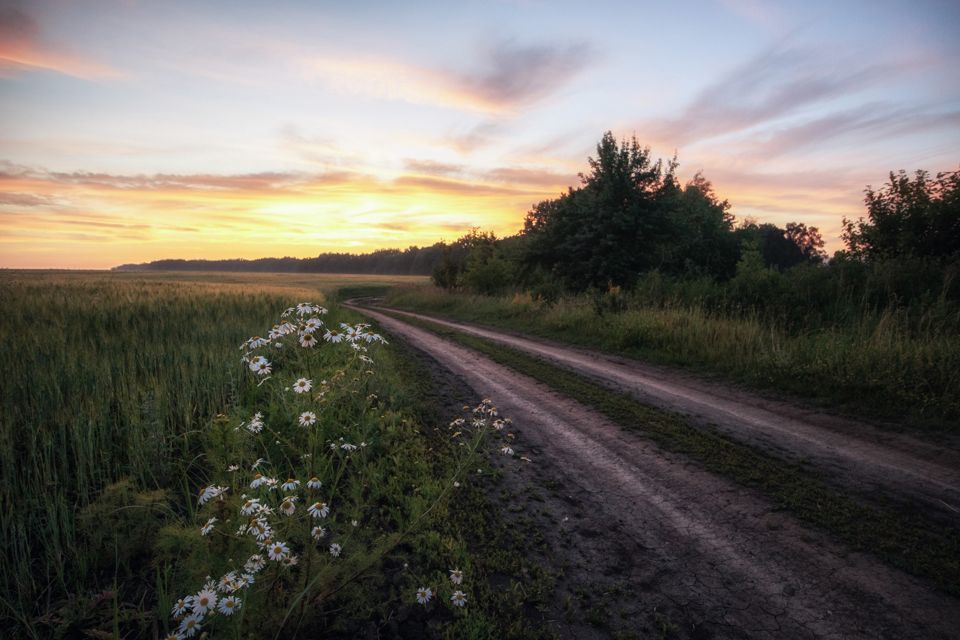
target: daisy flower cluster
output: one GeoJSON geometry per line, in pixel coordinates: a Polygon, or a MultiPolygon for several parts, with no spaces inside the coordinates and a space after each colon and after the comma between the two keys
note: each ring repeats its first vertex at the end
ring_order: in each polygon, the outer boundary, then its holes
{"type": "MultiPolygon", "coordinates": [[[[464,574],[462,570],[455,568],[449,570],[449,579],[450,585],[449,590],[451,594],[449,598],[452,607],[457,608],[462,608],[466,606],[468,598],[465,592],[463,584],[464,574]]],[[[432,587],[428,586],[420,586],[415,593],[415,598],[418,604],[426,606],[433,600],[436,595],[432,587]]]]}
{"type": "MultiPolygon", "coordinates": [[[[349,394],[352,381],[345,370],[337,370],[327,379],[317,380],[312,374],[298,375],[295,370],[316,372],[314,353],[323,343],[346,348],[357,368],[352,371],[372,374],[368,348],[387,342],[366,324],[327,326],[323,320],[327,309],[307,302],[286,309],[265,337],[253,336],[241,344],[242,360],[258,384],[273,401],[271,407],[251,412],[234,429],[239,438],[234,454],[242,457],[222,471],[229,480],[203,487],[197,496],[198,516],[197,536],[236,558],[247,558],[241,564],[227,563],[228,572],[218,578],[208,577],[200,590],[179,598],[171,610],[176,629],[168,636],[179,640],[207,634],[215,619],[231,619],[255,593],[268,595],[270,585],[295,575],[309,560],[313,571],[349,553],[349,535],[361,525],[349,508],[338,518],[336,486],[347,482],[344,476],[354,456],[361,456],[369,443],[343,437],[324,437],[322,414],[325,395],[336,387],[349,394]],[[249,455],[281,450],[282,465],[274,465],[268,458],[249,455]],[[287,415],[279,420],[278,411],[287,415]],[[286,379],[286,371],[295,373],[286,379]]],[[[356,396],[364,403],[376,402],[376,394],[356,396]]]]}

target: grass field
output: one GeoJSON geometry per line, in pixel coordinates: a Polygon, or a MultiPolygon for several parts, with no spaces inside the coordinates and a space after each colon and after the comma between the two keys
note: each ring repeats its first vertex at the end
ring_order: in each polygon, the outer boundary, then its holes
{"type": "Polygon", "coordinates": [[[925,431],[956,433],[960,418],[960,341],[955,332],[958,318],[910,322],[895,310],[865,313],[847,324],[796,329],[757,316],[710,313],[694,305],[656,306],[632,302],[621,308],[605,309],[589,296],[567,296],[550,305],[524,294],[497,297],[445,292],[432,286],[392,288],[385,302],[391,306],[495,326],[660,363],[694,368],[699,372],[716,374],[748,385],[794,396],[862,417],[886,420],[925,431]]]}
{"type": "MultiPolygon", "coordinates": [[[[365,351],[323,341],[308,350],[293,341],[275,352],[261,347],[275,368],[265,381],[241,361],[240,342],[277,324],[280,312],[301,300],[324,304],[324,294],[340,287],[393,284],[397,278],[271,274],[159,274],[40,272],[0,273],[0,356],[8,368],[0,405],[0,501],[4,514],[0,531],[0,625],[16,637],[160,637],[183,626],[188,615],[170,615],[179,597],[200,593],[208,576],[223,580],[256,574],[254,585],[234,586],[241,604],[235,616],[209,614],[202,624],[218,636],[245,637],[267,627],[280,638],[296,634],[354,637],[371,621],[400,618],[431,637],[536,637],[543,634],[508,593],[492,591],[481,577],[491,573],[525,577],[527,591],[548,597],[550,577],[525,561],[527,540],[494,517],[477,520],[477,513],[497,513],[469,471],[486,465],[487,430],[464,428],[457,436],[424,400],[428,376],[402,346],[357,342],[365,351]],[[250,535],[251,517],[261,517],[271,530],[263,544],[285,542],[275,561],[250,535]],[[289,486],[281,490],[250,486],[259,472],[289,486]],[[199,505],[198,494],[208,487],[228,487],[221,497],[199,505]],[[244,516],[239,511],[253,495],[270,508],[244,516]],[[431,586],[436,595],[425,608],[414,600],[419,586],[431,586]],[[298,376],[313,380],[311,392],[299,395],[291,390],[298,376]],[[243,559],[263,555],[265,568],[247,571],[243,559]],[[463,585],[452,584],[447,573],[452,567],[464,570],[463,585]],[[322,500],[331,512],[317,517],[306,509],[322,500]],[[468,605],[454,607],[450,597],[462,589],[468,605]],[[307,428],[298,423],[308,410],[317,416],[307,428]],[[261,430],[252,428],[257,411],[263,415],[261,430]]],[[[323,320],[329,328],[359,319],[334,308],[323,320]]]]}

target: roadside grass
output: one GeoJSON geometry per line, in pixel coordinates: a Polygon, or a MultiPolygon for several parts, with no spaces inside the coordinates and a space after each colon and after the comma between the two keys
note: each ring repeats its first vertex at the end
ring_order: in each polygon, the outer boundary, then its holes
{"type": "MultiPolygon", "coordinates": [[[[449,485],[458,472],[485,466],[483,442],[471,457],[449,433],[423,394],[426,377],[399,344],[373,352],[377,375],[367,375],[334,351],[311,364],[310,376],[343,380],[311,440],[304,441],[289,419],[296,407],[260,388],[239,359],[238,343],[272,324],[280,310],[301,299],[323,301],[315,287],[295,281],[221,282],[215,278],[173,282],[124,274],[7,273],[0,275],[0,301],[5,309],[0,331],[0,354],[9,374],[0,392],[0,545],[0,626],[12,637],[158,637],[171,628],[170,608],[175,599],[200,588],[207,575],[219,575],[233,565],[230,535],[200,536],[199,528],[213,512],[224,528],[240,495],[197,509],[197,491],[212,482],[224,482],[228,460],[249,466],[253,453],[272,459],[281,473],[286,449],[270,439],[243,441],[236,427],[260,406],[280,442],[318,445],[325,439],[368,437],[369,447],[345,466],[357,481],[339,483],[329,528],[343,543],[342,563],[303,547],[302,574],[323,576],[307,588],[289,568],[276,569],[225,630],[242,635],[261,628],[283,637],[321,632],[326,637],[353,637],[389,627],[430,637],[550,637],[514,591],[522,588],[532,603],[548,603],[552,577],[526,559],[534,533],[503,522],[498,505],[488,496],[492,474],[463,475],[455,493],[449,485]],[[467,608],[451,608],[448,569],[464,569],[467,608]],[[438,596],[427,609],[414,603],[415,588],[432,585],[438,596]],[[510,576],[513,592],[498,588],[485,578],[498,573],[510,576]]],[[[331,323],[358,318],[346,311],[334,311],[331,323]]],[[[282,525],[293,541],[299,540],[293,525],[282,525]]]]}
{"type": "Polygon", "coordinates": [[[625,428],[637,431],[664,449],[687,456],[709,471],[725,477],[765,495],[779,508],[788,511],[802,521],[828,532],[852,549],[872,553],[890,564],[927,579],[947,593],[960,596],[960,535],[957,530],[932,521],[919,514],[905,513],[893,506],[868,505],[828,485],[804,468],[718,434],[691,426],[682,417],[648,407],[626,396],[609,390],[578,374],[510,348],[427,321],[397,316],[402,321],[427,330],[483,354],[501,364],[544,383],[559,392],[597,410],[625,428]]]}
{"type": "Polygon", "coordinates": [[[862,313],[845,324],[792,327],[752,314],[738,315],[711,313],[696,305],[650,306],[609,293],[599,299],[584,295],[563,297],[551,304],[525,294],[497,297],[446,292],[431,286],[391,287],[384,304],[411,311],[435,313],[449,318],[503,328],[653,362],[697,369],[777,393],[791,395],[860,417],[898,421],[898,425],[880,424],[888,428],[907,427],[932,434],[960,435],[960,338],[955,334],[956,318],[910,320],[905,313],[889,309],[862,313]]]}

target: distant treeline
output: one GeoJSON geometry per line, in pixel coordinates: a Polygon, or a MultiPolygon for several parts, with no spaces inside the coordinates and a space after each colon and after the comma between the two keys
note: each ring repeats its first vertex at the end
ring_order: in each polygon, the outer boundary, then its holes
{"type": "MultiPolygon", "coordinates": [[[[387,275],[430,275],[448,246],[441,242],[427,247],[410,247],[406,249],[382,249],[368,254],[324,253],[312,258],[297,258],[289,257],[277,258],[202,260],[164,259],[141,264],[124,264],[113,269],[122,271],[155,270],[190,271],[296,272],[307,273],[345,273],[387,275]]],[[[458,257],[467,250],[455,242],[454,249],[458,257]]]]}

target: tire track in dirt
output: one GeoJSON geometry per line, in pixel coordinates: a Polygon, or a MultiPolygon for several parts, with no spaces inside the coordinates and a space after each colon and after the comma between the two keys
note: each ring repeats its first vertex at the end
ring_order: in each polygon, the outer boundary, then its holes
{"type": "Polygon", "coordinates": [[[856,421],[806,409],[781,401],[767,399],[731,387],[696,379],[676,372],[614,356],[425,315],[391,309],[391,313],[428,321],[535,355],[573,370],[657,408],[684,414],[696,425],[711,428],[789,460],[810,464],[829,480],[865,495],[881,495],[916,506],[920,502],[926,511],[944,521],[960,525],[960,453],[955,449],[926,442],[905,434],[886,431],[856,421]]]}
{"type": "Polygon", "coordinates": [[[698,629],[690,638],[951,638],[960,627],[960,601],[934,591],[922,581],[888,567],[866,554],[852,553],[820,533],[809,531],[754,493],[704,471],[626,431],[594,411],[553,392],[548,387],[437,336],[380,313],[365,309],[382,327],[433,358],[464,381],[480,396],[493,398],[503,414],[513,418],[525,446],[537,453],[533,465],[541,478],[554,477],[568,496],[575,496],[567,545],[591,547],[596,555],[611,554],[616,574],[629,586],[627,598],[642,600],[650,596],[667,599],[685,620],[682,629],[698,629]]]}

